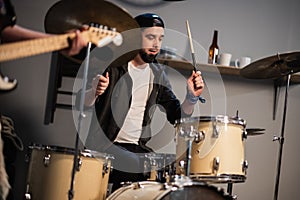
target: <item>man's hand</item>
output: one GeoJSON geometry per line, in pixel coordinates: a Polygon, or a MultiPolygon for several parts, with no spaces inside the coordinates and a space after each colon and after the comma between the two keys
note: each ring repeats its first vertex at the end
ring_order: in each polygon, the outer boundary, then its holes
{"type": "Polygon", "coordinates": [[[187,81],[188,91],[191,94],[196,97],[199,97],[201,95],[204,88],[204,83],[202,78],[201,73],[200,71],[195,72],[194,70],[192,74],[187,81]]]}
{"type": "Polygon", "coordinates": [[[92,84],[92,89],[95,95],[95,97],[96,97],[103,94],[108,86],[109,84],[109,75],[107,71],[105,77],[104,76],[99,74],[93,79],[92,84]]]}

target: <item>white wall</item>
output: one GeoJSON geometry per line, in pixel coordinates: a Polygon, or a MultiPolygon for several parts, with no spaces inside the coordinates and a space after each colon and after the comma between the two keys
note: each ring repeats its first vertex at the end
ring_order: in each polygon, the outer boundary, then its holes
{"type": "MultiPolygon", "coordinates": [[[[254,61],[280,52],[299,51],[300,45],[300,30],[299,23],[300,15],[297,11],[300,5],[299,1],[295,0],[282,1],[278,0],[254,0],[250,1],[242,0],[230,0],[226,1],[218,0],[188,0],[180,2],[166,3],[158,7],[143,7],[131,6],[118,0],[113,0],[119,6],[126,9],[133,16],[145,12],[154,12],[158,14],[165,20],[167,28],[183,34],[186,33],[185,21],[189,20],[193,38],[197,42],[196,56],[200,63],[204,52],[202,48],[207,49],[211,42],[213,31],[215,29],[219,30],[219,44],[221,52],[229,52],[233,54],[233,60],[242,56],[250,56],[254,61]]],[[[245,147],[246,157],[249,163],[248,175],[245,183],[234,184],[233,193],[238,195],[238,199],[273,199],[279,144],[272,141],[273,135],[280,135],[281,130],[284,96],[284,88],[281,89],[278,104],[276,120],[272,120],[273,110],[273,85],[271,80],[250,80],[235,76],[222,76],[222,81],[213,82],[216,77],[205,77],[210,84],[204,94],[209,103],[200,106],[195,115],[211,115],[222,114],[232,116],[239,110],[240,117],[246,120],[248,128],[266,128],[266,134],[248,138],[245,147]],[[215,91],[221,91],[225,96],[221,95],[215,98],[215,91]]],[[[51,54],[49,53],[0,64],[3,73],[11,77],[15,77],[19,82],[18,88],[10,93],[1,94],[1,112],[13,118],[15,122],[17,131],[26,146],[33,143],[72,147],[75,142],[75,130],[71,111],[58,109],[55,113],[54,123],[50,125],[43,124],[47,92],[51,54]]],[[[279,199],[295,199],[298,195],[298,183],[300,163],[297,154],[299,150],[298,118],[300,111],[298,104],[300,96],[300,87],[296,84],[290,87],[285,132],[285,139],[280,181],[279,199]]],[[[37,30],[44,31],[44,18],[47,11],[56,1],[52,0],[43,1],[31,0],[13,1],[18,17],[18,24],[37,30]]],[[[17,167],[17,180],[15,186],[17,200],[21,198],[25,187],[24,182],[26,175],[26,166],[24,161],[25,151],[18,154],[17,167]]],[[[189,50],[187,46],[183,47],[184,55],[189,56],[189,50]]],[[[168,126],[166,135],[173,135],[173,129],[168,126]]],[[[172,146],[162,150],[169,151],[173,148],[172,146]]],[[[177,41],[167,43],[176,46],[177,41]]],[[[175,79],[174,84],[183,84],[175,79]]]]}

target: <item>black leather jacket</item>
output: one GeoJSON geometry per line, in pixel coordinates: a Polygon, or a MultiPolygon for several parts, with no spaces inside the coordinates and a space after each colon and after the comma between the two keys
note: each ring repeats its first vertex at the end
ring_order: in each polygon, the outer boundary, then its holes
{"type": "MultiPolygon", "coordinates": [[[[86,147],[95,150],[102,152],[115,140],[119,131],[122,126],[130,106],[131,100],[132,80],[128,72],[128,64],[118,67],[110,67],[105,71],[108,71],[110,83],[104,94],[98,97],[95,103],[95,109],[94,109],[88,136],[86,143],[86,147]]],[[[166,114],[168,121],[172,124],[174,124],[176,119],[179,119],[183,117],[187,117],[181,109],[180,103],[172,91],[171,86],[164,71],[164,67],[156,63],[151,63],[150,66],[151,70],[151,74],[149,90],[149,94],[144,115],[142,134],[139,141],[141,147],[149,151],[153,151],[145,145],[151,138],[151,134],[150,123],[154,113],[157,104],[164,108],[162,109],[166,114]]]]}

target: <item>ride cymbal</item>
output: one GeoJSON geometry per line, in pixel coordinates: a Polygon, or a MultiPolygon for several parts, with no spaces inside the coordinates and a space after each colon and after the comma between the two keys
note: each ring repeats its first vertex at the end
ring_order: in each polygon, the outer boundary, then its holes
{"type": "Polygon", "coordinates": [[[279,78],[288,74],[290,74],[295,73],[300,71],[300,52],[290,52],[292,53],[288,53],[280,54],[261,59],[250,64],[246,66],[240,70],[240,75],[246,78],[255,79],[266,79],[279,78]]]}

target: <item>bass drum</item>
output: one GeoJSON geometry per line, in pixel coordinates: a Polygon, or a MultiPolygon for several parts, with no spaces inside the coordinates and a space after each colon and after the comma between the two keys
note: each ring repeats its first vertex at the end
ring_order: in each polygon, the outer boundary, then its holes
{"type": "Polygon", "coordinates": [[[147,181],[142,182],[137,182],[130,185],[121,187],[109,196],[108,196],[107,200],[130,200],[134,199],[153,200],[204,200],[231,200],[233,199],[230,195],[225,195],[223,191],[213,186],[209,186],[204,183],[200,182],[187,182],[186,184],[168,183],[162,183],[147,181]]]}
{"type": "MultiPolygon", "coordinates": [[[[30,157],[25,198],[35,200],[67,200],[71,182],[71,176],[73,167],[74,149],[54,146],[33,145],[29,146],[30,152],[30,157]]],[[[88,150],[84,150],[79,153],[78,160],[78,166],[76,170],[74,182],[74,200],[91,199],[104,200],[107,194],[108,182],[111,164],[111,160],[112,156],[105,154],[88,150]]]]}

